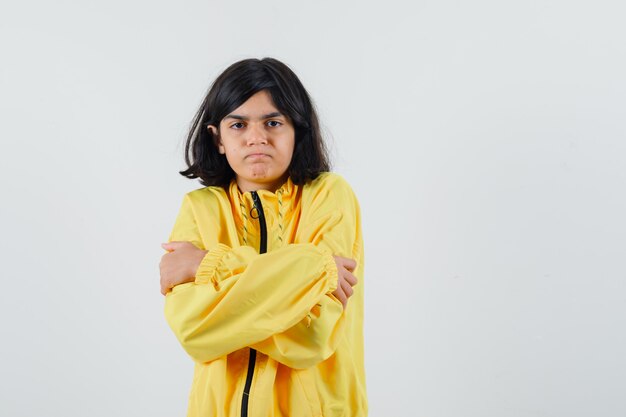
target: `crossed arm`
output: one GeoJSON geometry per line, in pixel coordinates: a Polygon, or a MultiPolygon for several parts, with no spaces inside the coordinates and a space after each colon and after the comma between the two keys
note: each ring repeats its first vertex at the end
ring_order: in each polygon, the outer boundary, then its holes
{"type": "Polygon", "coordinates": [[[163,256],[160,264],[162,292],[166,294],[165,313],[168,322],[183,347],[196,362],[205,363],[226,355],[236,350],[249,346],[292,368],[307,368],[331,356],[342,337],[345,318],[344,309],[356,283],[354,272],[358,262],[340,255],[352,254],[357,232],[343,212],[334,211],[319,218],[319,223],[302,233],[310,243],[290,244],[260,256],[253,248],[245,246],[231,248],[220,243],[209,249],[189,242],[202,242],[189,203],[186,197],[169,243],[163,245],[169,252],[163,256]]]}
{"type": "MultiPolygon", "coordinates": [[[[161,293],[165,296],[174,286],[189,282],[195,281],[196,273],[203,259],[209,251],[200,249],[190,242],[184,241],[174,241],[161,244],[161,247],[169,252],[162,256],[160,264],[161,288],[161,293]]],[[[342,304],[345,310],[348,299],[353,293],[352,287],[357,284],[358,279],[352,273],[356,267],[355,260],[335,255],[333,255],[336,264],[338,280],[336,288],[332,293],[342,304]]]]}

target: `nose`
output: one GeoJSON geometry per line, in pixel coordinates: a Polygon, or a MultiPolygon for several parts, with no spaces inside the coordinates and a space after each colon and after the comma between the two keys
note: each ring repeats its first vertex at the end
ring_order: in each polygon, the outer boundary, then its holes
{"type": "Polygon", "coordinates": [[[246,140],[248,146],[257,145],[267,145],[267,133],[264,128],[264,124],[254,123],[249,124],[248,134],[246,140]]]}

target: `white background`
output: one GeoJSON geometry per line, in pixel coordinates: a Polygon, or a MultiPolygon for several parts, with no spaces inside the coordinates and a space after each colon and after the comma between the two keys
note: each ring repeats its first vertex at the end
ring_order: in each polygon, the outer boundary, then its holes
{"type": "Polygon", "coordinates": [[[362,204],[366,250],[366,366],[371,416],[478,417],[626,416],[626,266],[626,169],[626,8],[621,1],[409,1],[343,2],[319,1],[204,2],[40,0],[0,6],[1,269],[0,416],[184,416],[193,366],[165,322],[157,267],[184,193],[201,186],[181,176],[185,130],[212,80],[228,65],[242,58],[272,56],[290,64],[315,99],[338,171],[352,184],[362,204]]]}

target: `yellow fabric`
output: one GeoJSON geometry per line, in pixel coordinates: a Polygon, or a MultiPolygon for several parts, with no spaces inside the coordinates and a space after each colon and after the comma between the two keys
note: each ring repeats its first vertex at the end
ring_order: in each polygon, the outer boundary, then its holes
{"type": "Polygon", "coordinates": [[[264,190],[258,192],[264,209],[268,234],[267,253],[259,255],[260,227],[250,193],[241,193],[233,180],[228,188],[206,187],[186,194],[169,241],[188,241],[208,252],[196,272],[195,281],[175,286],[165,299],[165,317],[182,346],[195,362],[194,375],[188,404],[188,417],[240,417],[250,348],[258,350],[248,405],[248,417],[359,417],[367,415],[367,407],[363,344],[363,249],[359,206],[356,197],[345,180],[336,174],[326,172],[305,186],[296,186],[290,179],[275,193],[264,190]],[[345,311],[332,293],[337,287],[337,268],[332,254],[355,259],[357,263],[354,273],[359,281],[345,311]]]}

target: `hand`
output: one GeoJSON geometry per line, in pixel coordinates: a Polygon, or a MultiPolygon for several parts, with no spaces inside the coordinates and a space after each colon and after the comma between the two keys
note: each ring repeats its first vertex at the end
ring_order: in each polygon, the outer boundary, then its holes
{"type": "Polygon", "coordinates": [[[355,261],[351,259],[338,256],[334,256],[337,267],[338,275],[338,280],[337,289],[332,293],[342,304],[344,309],[346,308],[348,299],[353,293],[352,287],[357,284],[357,279],[352,273],[357,265],[355,261]]]}
{"type": "Polygon", "coordinates": [[[159,264],[160,272],[160,278],[161,292],[164,296],[175,286],[187,282],[193,282],[195,279],[195,275],[200,263],[208,251],[199,249],[190,242],[180,241],[161,244],[162,248],[169,252],[163,255],[159,264]]]}

